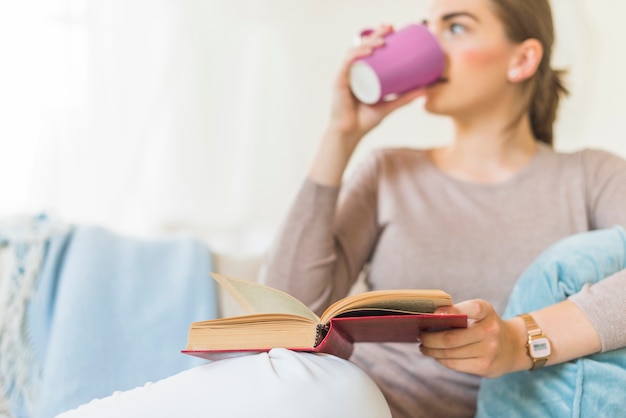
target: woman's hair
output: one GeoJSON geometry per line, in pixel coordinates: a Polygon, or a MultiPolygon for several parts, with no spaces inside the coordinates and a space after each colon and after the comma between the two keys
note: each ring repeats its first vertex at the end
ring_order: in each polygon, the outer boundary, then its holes
{"type": "Polygon", "coordinates": [[[520,43],[528,39],[537,39],[543,47],[543,56],[535,75],[525,82],[521,118],[528,111],[533,135],[539,140],[550,145],[553,143],[553,125],[556,118],[560,97],[569,93],[562,80],[563,72],[552,69],[551,64],[552,49],[555,37],[551,10],[549,0],[491,0],[495,12],[503,23],[506,34],[511,41],[520,43]]]}

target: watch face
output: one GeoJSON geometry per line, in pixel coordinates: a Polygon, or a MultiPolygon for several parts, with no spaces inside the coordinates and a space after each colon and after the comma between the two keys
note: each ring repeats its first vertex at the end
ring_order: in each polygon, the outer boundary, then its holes
{"type": "Polygon", "coordinates": [[[550,356],[551,353],[551,349],[549,341],[546,337],[541,337],[532,340],[529,345],[529,349],[530,355],[534,358],[542,358],[550,356]]]}

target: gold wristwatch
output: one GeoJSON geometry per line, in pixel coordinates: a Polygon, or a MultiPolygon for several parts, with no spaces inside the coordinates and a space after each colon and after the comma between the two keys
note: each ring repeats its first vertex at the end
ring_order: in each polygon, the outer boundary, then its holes
{"type": "Polygon", "coordinates": [[[530,314],[521,314],[520,316],[524,321],[527,330],[528,338],[526,346],[528,355],[533,360],[533,365],[529,370],[535,370],[544,366],[551,354],[551,342],[538,326],[530,314]]]}

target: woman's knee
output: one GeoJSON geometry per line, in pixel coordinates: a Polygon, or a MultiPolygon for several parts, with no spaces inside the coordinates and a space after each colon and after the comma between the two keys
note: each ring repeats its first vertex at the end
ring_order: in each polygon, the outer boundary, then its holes
{"type": "Polygon", "coordinates": [[[275,349],[270,352],[222,360],[188,370],[161,381],[92,402],[67,414],[62,418],[103,417],[114,416],[122,418],[139,417],[163,418],[174,416],[198,417],[217,416],[231,418],[258,416],[270,416],[276,418],[334,416],[368,418],[383,418],[391,416],[388,406],[381,392],[372,380],[360,369],[348,361],[329,355],[295,352],[283,349],[275,349]]]}
{"type": "Polygon", "coordinates": [[[382,393],[370,377],[358,367],[346,360],[324,354],[298,353],[283,349],[274,349],[267,354],[274,373],[268,377],[269,387],[275,386],[276,390],[272,389],[276,403],[276,408],[282,407],[282,415],[273,414],[272,416],[295,416],[302,417],[331,416],[354,417],[391,417],[389,408],[382,393]]]}

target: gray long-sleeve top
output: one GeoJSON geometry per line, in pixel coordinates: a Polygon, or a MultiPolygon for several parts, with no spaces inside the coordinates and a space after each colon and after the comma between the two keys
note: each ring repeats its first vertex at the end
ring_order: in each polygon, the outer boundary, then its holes
{"type": "MultiPolygon", "coordinates": [[[[527,167],[506,182],[495,184],[477,184],[456,180],[437,169],[421,149],[390,149],[378,151],[340,188],[323,186],[306,180],[267,259],[262,281],[292,294],[320,313],[332,302],[346,295],[360,273],[364,271],[371,290],[394,288],[440,288],[451,294],[455,302],[476,298],[487,299],[501,314],[516,279],[541,252],[558,240],[575,233],[619,225],[626,227],[626,161],[604,151],[588,150],[571,153],[558,153],[540,143],[539,150],[527,167]]],[[[447,369],[419,353],[417,344],[358,344],[351,360],[363,368],[378,384],[391,406],[394,417],[468,417],[474,414],[479,378],[447,369]]],[[[626,274],[625,270],[593,286],[589,286],[570,298],[585,312],[598,331],[604,351],[626,346],[626,274]]]]}

